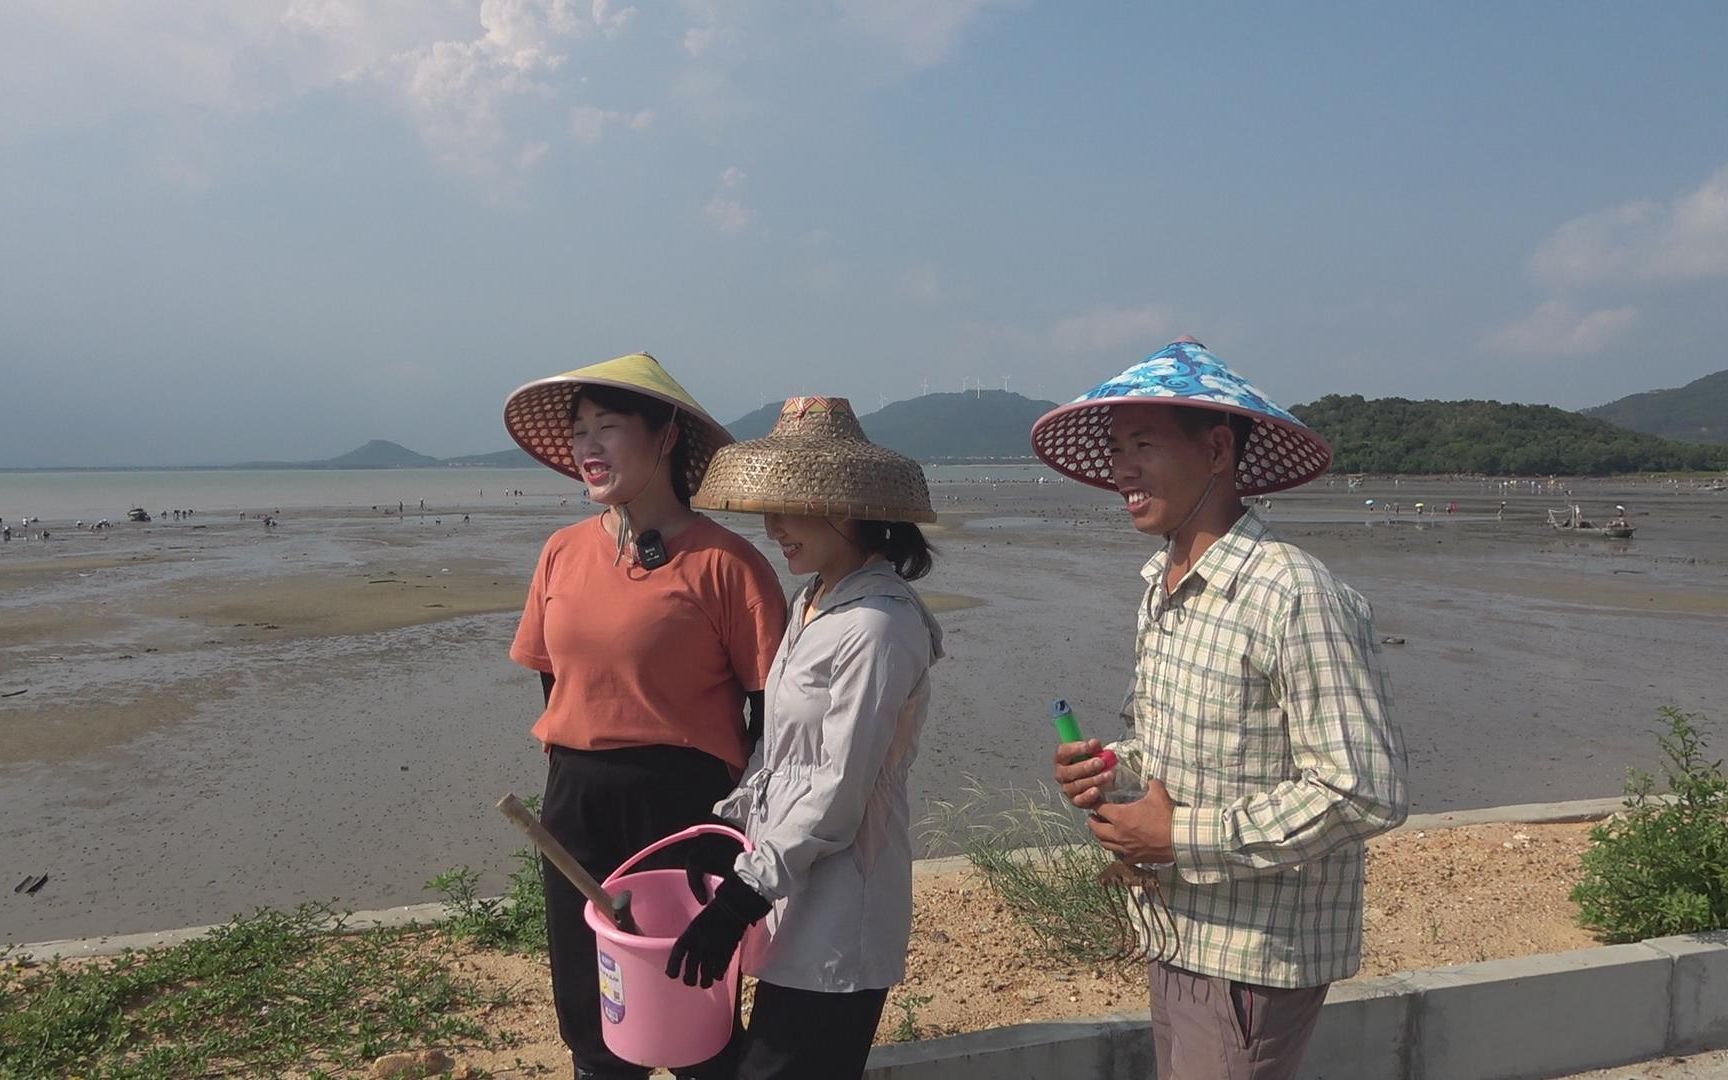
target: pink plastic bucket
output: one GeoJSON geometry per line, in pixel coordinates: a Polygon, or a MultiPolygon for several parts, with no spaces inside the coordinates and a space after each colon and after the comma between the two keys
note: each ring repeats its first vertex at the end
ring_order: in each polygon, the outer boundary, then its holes
{"type": "MultiPolygon", "coordinates": [[[[634,866],[661,849],[703,834],[732,836],[748,851],[751,846],[742,833],[725,826],[703,823],[654,842],[625,862],[603,882],[609,894],[625,889],[632,891],[631,911],[642,935],[624,934],[587,904],[583,916],[597,937],[602,1031],[607,1048],[625,1060],[648,1067],[679,1068],[703,1062],[722,1051],[731,1035],[739,975],[739,958],[735,955],[724,979],[703,990],[664,974],[675,940],[703,905],[691,894],[684,869],[631,870],[634,866]]],[[[720,881],[710,875],[710,889],[720,881]]]]}

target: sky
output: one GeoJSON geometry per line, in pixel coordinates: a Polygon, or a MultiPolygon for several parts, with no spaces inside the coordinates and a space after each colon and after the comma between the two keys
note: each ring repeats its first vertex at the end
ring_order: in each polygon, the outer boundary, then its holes
{"type": "Polygon", "coordinates": [[[985,385],[1063,401],[1189,333],[1286,406],[1330,393],[1542,402],[1576,409],[1728,367],[1728,4],[1559,2],[1205,4],[944,0],[10,0],[0,7],[0,468],[326,458],[380,437],[438,457],[508,448],[501,403],[518,384],[633,351],[649,350],[722,422],[795,392],[848,395],[862,413],[918,393],[985,385]]]}

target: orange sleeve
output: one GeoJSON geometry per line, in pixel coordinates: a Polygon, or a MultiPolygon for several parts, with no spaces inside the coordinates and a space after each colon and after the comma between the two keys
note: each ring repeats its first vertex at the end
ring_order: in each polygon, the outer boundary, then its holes
{"type": "Polygon", "coordinates": [[[547,654],[544,633],[545,597],[553,547],[557,539],[556,535],[544,545],[531,580],[522,616],[509,652],[510,658],[517,663],[534,670],[549,673],[553,672],[553,664],[547,654]]]}
{"type": "Polygon", "coordinates": [[[728,576],[730,602],[725,606],[729,616],[725,644],[733,670],[746,692],[763,690],[786,625],[786,600],[774,571],[763,556],[751,546],[742,555],[729,560],[735,568],[728,576]]]}

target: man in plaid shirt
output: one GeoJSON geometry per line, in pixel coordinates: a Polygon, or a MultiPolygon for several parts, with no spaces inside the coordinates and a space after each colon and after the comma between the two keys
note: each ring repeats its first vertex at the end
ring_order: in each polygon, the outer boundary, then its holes
{"type": "Polygon", "coordinates": [[[1090,828],[1106,850],[1156,872],[1175,927],[1174,943],[1151,960],[1152,1016],[1159,1080],[1282,1080],[1295,1077],[1329,985],[1360,967],[1365,838],[1399,825],[1406,815],[1405,754],[1366,601],[1304,551],[1273,536],[1241,499],[1305,482],[1326,469],[1331,454],[1322,440],[1187,338],[1037,423],[1033,442],[1046,461],[1077,479],[1118,490],[1135,529],[1166,541],[1142,571],[1149,585],[1139,614],[1134,678],[1117,757],[1146,779],[1146,797],[1123,804],[1103,801],[1115,782],[1096,740],[1065,744],[1055,753],[1056,777],[1072,804],[1093,811],[1090,828]]]}

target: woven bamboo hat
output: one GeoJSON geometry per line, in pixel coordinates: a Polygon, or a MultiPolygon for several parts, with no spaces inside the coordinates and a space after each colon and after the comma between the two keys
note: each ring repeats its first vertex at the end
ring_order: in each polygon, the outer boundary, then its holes
{"type": "Polygon", "coordinates": [[[1328,442],[1293,415],[1277,405],[1192,338],[1182,338],[1073,401],[1044,414],[1032,427],[1031,440],[1036,455],[1057,471],[1091,486],[1116,490],[1107,449],[1112,412],[1118,407],[1191,406],[1244,416],[1253,421],[1250,434],[1237,459],[1237,492],[1246,498],[1292,488],[1324,474],[1333,459],[1328,442]]]}
{"type": "Polygon", "coordinates": [[[773,430],[765,437],[733,444],[718,451],[691,505],[708,510],[834,517],[862,520],[932,522],[936,520],[923,471],[915,460],[870,443],[846,398],[795,397],[786,401],[773,430]]]}
{"type": "Polygon", "coordinates": [[[579,480],[583,479],[572,454],[570,408],[578,390],[584,386],[605,386],[636,393],[674,406],[687,450],[689,491],[697,491],[717,449],[735,441],[725,427],[708,414],[682,386],[668,374],[654,357],[639,352],[529,383],[517,389],[505,400],[504,423],[511,437],[534,458],[552,469],[579,480]]]}

